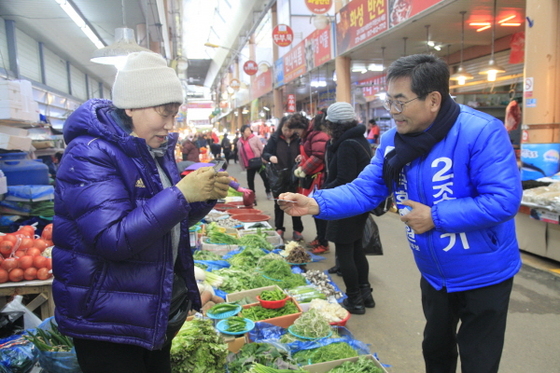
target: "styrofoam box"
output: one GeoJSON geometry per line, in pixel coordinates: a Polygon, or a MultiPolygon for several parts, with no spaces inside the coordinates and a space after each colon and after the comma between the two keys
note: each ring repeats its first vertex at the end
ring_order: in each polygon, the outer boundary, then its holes
{"type": "Polygon", "coordinates": [[[11,150],[15,150],[30,151],[31,149],[32,139],[28,137],[13,136],[11,135],[0,133],[0,149],[11,150]]]}
{"type": "Polygon", "coordinates": [[[29,131],[28,130],[14,127],[2,125],[0,125],[0,133],[3,133],[15,136],[25,137],[29,135],[29,131]]]}
{"type": "MultiPolygon", "coordinates": [[[[301,367],[311,373],[325,373],[341,365],[347,361],[357,361],[359,357],[353,357],[351,358],[341,359],[328,362],[320,363],[305,366],[301,367]]],[[[367,358],[373,360],[377,366],[384,372],[388,371],[382,366],[380,362],[371,355],[366,355],[367,358]]]]}
{"type": "MultiPolygon", "coordinates": [[[[272,230],[261,230],[261,233],[265,233],[267,235],[266,239],[270,244],[275,245],[279,245],[283,243],[283,241],[281,237],[276,231],[272,230]]],[[[254,234],[258,232],[258,230],[256,229],[243,229],[245,230],[240,230],[239,233],[241,237],[248,234],[254,234]]]]}
{"type": "Polygon", "coordinates": [[[19,81],[0,80],[0,100],[21,100],[21,92],[20,85],[19,81]]]}
{"type": "Polygon", "coordinates": [[[26,120],[27,116],[25,111],[21,107],[21,102],[13,101],[0,101],[0,119],[26,120]]]}

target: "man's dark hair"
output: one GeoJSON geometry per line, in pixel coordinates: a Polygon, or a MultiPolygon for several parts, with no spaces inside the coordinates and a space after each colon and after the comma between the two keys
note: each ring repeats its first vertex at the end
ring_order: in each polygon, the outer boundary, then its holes
{"type": "Polygon", "coordinates": [[[334,123],[327,120],[324,123],[324,129],[327,130],[333,141],[335,141],[341,137],[346,131],[357,126],[359,121],[355,120],[344,122],[340,122],[334,123]]]}
{"type": "Polygon", "coordinates": [[[287,123],[289,129],[304,129],[306,132],[309,126],[309,121],[306,117],[301,114],[297,113],[296,113],[291,116],[291,117],[287,123]]]}
{"type": "Polygon", "coordinates": [[[376,125],[376,123],[375,119],[370,119],[369,122],[369,124],[374,125],[376,125]]]}
{"type": "Polygon", "coordinates": [[[424,99],[428,94],[434,91],[440,92],[442,98],[442,102],[449,98],[449,82],[450,74],[448,66],[444,61],[433,55],[421,54],[416,54],[399,58],[389,66],[387,76],[387,82],[397,79],[406,77],[411,79],[411,89],[420,99],[424,99]]]}

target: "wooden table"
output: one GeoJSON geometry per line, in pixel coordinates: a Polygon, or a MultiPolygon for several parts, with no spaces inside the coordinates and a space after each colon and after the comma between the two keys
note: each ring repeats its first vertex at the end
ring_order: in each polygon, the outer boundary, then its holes
{"type": "Polygon", "coordinates": [[[0,306],[6,303],[5,297],[9,297],[19,295],[37,294],[38,295],[25,305],[31,312],[40,307],[41,313],[41,319],[43,320],[54,315],[54,301],[52,297],[52,284],[53,278],[46,280],[23,281],[19,282],[8,282],[0,284],[0,306]]]}

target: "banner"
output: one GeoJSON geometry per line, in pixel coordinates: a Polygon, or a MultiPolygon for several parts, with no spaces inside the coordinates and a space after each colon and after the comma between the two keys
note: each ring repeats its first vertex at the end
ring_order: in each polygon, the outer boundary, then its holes
{"type": "Polygon", "coordinates": [[[382,75],[376,77],[364,80],[358,82],[359,85],[370,85],[366,87],[362,87],[362,91],[365,99],[369,102],[369,101],[373,101],[377,98],[375,95],[386,90],[386,75],[382,75]]]}
{"type": "Polygon", "coordinates": [[[251,97],[254,99],[258,98],[264,95],[272,90],[272,69],[268,69],[267,71],[262,73],[255,78],[251,86],[251,97]]]}
{"type": "Polygon", "coordinates": [[[341,9],[336,15],[337,54],[339,55],[387,30],[388,28],[387,5],[386,0],[354,0],[341,9]]]}
{"type": "Polygon", "coordinates": [[[325,29],[313,31],[308,37],[304,39],[307,72],[333,59],[332,47],[331,29],[330,27],[325,29]]]}
{"type": "Polygon", "coordinates": [[[285,54],[283,58],[284,62],[284,83],[287,83],[293,80],[307,72],[306,66],[305,51],[304,43],[302,40],[296,47],[292,48],[289,52],[285,54]]]}
{"type": "Polygon", "coordinates": [[[392,27],[397,25],[416,15],[421,12],[438,3],[444,0],[389,0],[389,26],[392,27]]]}

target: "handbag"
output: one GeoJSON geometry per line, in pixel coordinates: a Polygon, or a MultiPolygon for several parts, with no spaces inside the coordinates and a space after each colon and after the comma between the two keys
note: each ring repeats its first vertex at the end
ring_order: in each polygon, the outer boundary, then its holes
{"type": "Polygon", "coordinates": [[[260,169],[263,165],[262,158],[258,157],[254,157],[254,158],[249,159],[247,168],[253,170],[253,169],[256,170],[260,169]]]}
{"type": "Polygon", "coordinates": [[[376,216],[381,216],[385,214],[386,212],[390,210],[393,204],[393,200],[391,196],[389,196],[370,212],[376,216]]]}

